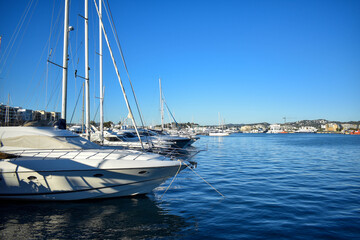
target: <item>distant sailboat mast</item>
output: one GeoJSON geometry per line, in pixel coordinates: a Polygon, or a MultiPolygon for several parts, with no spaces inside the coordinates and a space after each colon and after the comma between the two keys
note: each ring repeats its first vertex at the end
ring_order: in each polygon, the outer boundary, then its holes
{"type": "Polygon", "coordinates": [[[161,120],[161,129],[164,130],[164,113],[163,102],[162,91],[161,82],[161,78],[159,78],[159,82],[160,96],[160,104],[161,120]]]}

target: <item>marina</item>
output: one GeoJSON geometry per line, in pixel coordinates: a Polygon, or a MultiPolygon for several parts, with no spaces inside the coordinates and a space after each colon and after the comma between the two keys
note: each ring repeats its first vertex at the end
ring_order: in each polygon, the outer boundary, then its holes
{"type": "Polygon", "coordinates": [[[193,170],[225,196],[225,199],[190,169],[181,172],[172,184],[170,179],[155,189],[152,193],[142,197],[75,202],[44,202],[40,204],[33,202],[0,202],[0,235],[2,239],[44,239],[57,238],[118,239],[122,238],[141,239],[202,239],[206,238],[217,239],[356,239],[360,237],[359,216],[360,179],[359,178],[360,164],[357,152],[360,146],[360,138],[356,136],[331,134],[247,134],[236,133],[226,137],[212,137],[204,136],[193,146],[198,149],[206,149],[192,159],[199,165],[193,170]]]}
{"type": "Polygon", "coordinates": [[[360,14],[360,2],[353,1],[307,2],[296,0],[290,2],[264,1],[106,1],[102,0],[56,1],[19,0],[19,2],[5,1],[0,2],[0,93],[0,239],[264,239],[268,240],[295,239],[360,239],[360,131],[358,66],[360,62],[360,14]]]}

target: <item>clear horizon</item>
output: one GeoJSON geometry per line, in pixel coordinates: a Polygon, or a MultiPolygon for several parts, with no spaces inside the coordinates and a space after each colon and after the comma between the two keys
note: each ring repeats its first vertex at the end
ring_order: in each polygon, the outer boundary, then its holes
{"type": "MultiPolygon", "coordinates": [[[[217,125],[220,121],[226,123],[282,123],[285,116],[288,122],[310,119],[324,119],[343,122],[360,120],[360,11],[360,1],[297,1],[229,1],[109,1],[116,28],[130,75],[146,125],[160,124],[159,90],[158,79],[162,78],[162,89],[167,104],[178,122],[194,122],[204,125],[217,125]]],[[[62,64],[63,16],[64,1],[21,1],[0,1],[0,102],[6,104],[10,93],[10,105],[36,110],[61,111],[61,69],[47,62],[47,58],[58,64],[62,64]],[[25,22],[20,21],[28,6],[25,22]],[[19,22],[22,27],[20,33],[16,33],[19,22]],[[17,36],[15,42],[11,36],[17,36]]],[[[74,77],[75,69],[80,76],[84,76],[83,19],[77,15],[83,15],[83,1],[72,1],[70,12],[70,25],[76,29],[70,33],[68,99],[68,121],[69,123],[84,79],[74,77]]],[[[105,121],[119,122],[128,115],[116,75],[104,40],[103,40],[105,100],[105,121]]],[[[91,119],[98,122],[99,87],[98,80],[98,24],[94,2],[89,0],[89,23],[91,119]]],[[[106,16],[105,25],[129,98],[133,99],[126,75],[106,16]]],[[[81,117],[81,96],[72,122],[78,122],[81,117]]],[[[167,123],[171,120],[169,114],[165,113],[167,123]]],[[[134,113],[136,107],[131,99],[134,113]]]]}

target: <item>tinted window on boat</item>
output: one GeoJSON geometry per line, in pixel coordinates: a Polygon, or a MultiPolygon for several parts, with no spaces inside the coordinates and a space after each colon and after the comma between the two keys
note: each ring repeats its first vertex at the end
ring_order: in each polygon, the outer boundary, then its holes
{"type": "Polygon", "coordinates": [[[120,141],[120,139],[116,137],[105,137],[106,140],[109,141],[113,142],[120,141]]]}

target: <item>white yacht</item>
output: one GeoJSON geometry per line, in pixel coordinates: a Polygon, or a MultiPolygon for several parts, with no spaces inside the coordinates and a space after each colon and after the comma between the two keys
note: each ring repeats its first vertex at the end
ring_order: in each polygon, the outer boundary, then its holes
{"type": "Polygon", "coordinates": [[[229,132],[223,131],[217,131],[215,132],[209,132],[209,136],[228,136],[231,134],[229,132]]]}
{"type": "Polygon", "coordinates": [[[100,134],[102,134],[98,131],[92,134],[91,137],[91,141],[94,142],[99,143],[103,146],[116,147],[122,147],[130,149],[137,149],[152,150],[153,148],[160,149],[164,149],[171,148],[171,143],[167,142],[155,143],[153,142],[149,139],[142,139],[142,142],[139,141],[138,137],[134,134],[130,132],[126,132],[122,134],[118,134],[112,131],[108,130],[104,130],[103,133],[103,139],[101,142],[100,134]]]}
{"type": "Polygon", "coordinates": [[[130,150],[122,150],[102,148],[95,144],[69,131],[46,127],[0,127],[1,145],[0,150],[1,154],[0,165],[0,199],[42,200],[75,200],[129,196],[149,193],[168,178],[173,176],[186,167],[181,161],[173,161],[161,155],[130,150]]]}
{"type": "MultiPolygon", "coordinates": [[[[163,146],[171,148],[184,148],[189,146],[197,140],[200,138],[183,137],[166,134],[162,132],[155,131],[144,129],[139,129],[138,131],[142,141],[145,142],[150,142],[156,146],[163,146]]],[[[129,142],[137,142],[140,140],[136,137],[136,133],[135,130],[129,129],[127,130],[119,130],[117,133],[118,136],[123,136],[122,138],[129,142]]]]}

